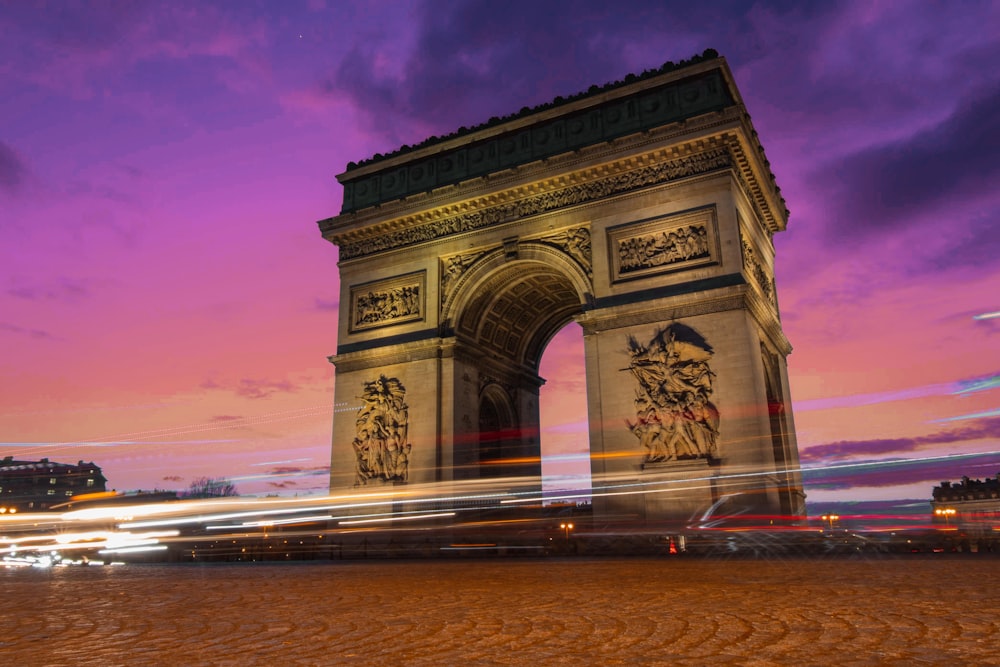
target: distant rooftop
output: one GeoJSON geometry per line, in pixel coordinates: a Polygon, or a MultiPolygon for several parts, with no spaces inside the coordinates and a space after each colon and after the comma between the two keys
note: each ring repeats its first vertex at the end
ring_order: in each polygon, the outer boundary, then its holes
{"type": "Polygon", "coordinates": [[[60,468],[99,468],[92,462],[85,462],[81,460],[76,464],[52,462],[47,458],[43,458],[37,461],[16,460],[11,456],[6,456],[0,462],[0,472],[23,470],[52,470],[60,468]]]}

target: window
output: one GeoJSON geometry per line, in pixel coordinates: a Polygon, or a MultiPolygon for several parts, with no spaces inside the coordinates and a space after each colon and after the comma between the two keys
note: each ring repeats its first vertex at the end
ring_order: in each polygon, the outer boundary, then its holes
{"type": "Polygon", "coordinates": [[[73,495],[73,491],[71,490],[66,490],[65,493],[66,496],[71,496],[73,495]]]}
{"type": "Polygon", "coordinates": [[[94,485],[94,479],[87,479],[86,486],[89,487],[93,487],[94,485]]]}
{"type": "Polygon", "coordinates": [[[49,489],[47,493],[49,495],[55,495],[55,490],[53,489],[49,489]]]}
{"type": "Polygon", "coordinates": [[[52,476],[49,480],[49,482],[51,485],[55,485],[57,482],[57,478],[53,477],[52,476]]]}

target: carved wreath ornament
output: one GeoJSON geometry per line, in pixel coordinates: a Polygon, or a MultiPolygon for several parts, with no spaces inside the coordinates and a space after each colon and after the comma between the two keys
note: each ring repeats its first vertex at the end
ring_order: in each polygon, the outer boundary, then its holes
{"type": "Polygon", "coordinates": [[[629,368],[638,383],[634,401],[636,418],[635,423],[626,420],[626,424],[645,450],[645,463],[705,458],[713,460],[718,458],[719,412],[710,399],[714,374],[708,365],[714,351],[702,336],[693,329],[677,322],[659,331],[647,345],[642,345],[631,335],[628,339],[629,368]]]}

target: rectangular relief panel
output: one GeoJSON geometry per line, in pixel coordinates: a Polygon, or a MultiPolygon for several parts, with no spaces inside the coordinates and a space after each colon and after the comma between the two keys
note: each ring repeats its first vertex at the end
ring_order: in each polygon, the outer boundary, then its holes
{"type": "Polygon", "coordinates": [[[426,291],[426,271],[420,271],[391,278],[351,286],[350,297],[350,321],[349,332],[353,333],[380,327],[396,325],[424,319],[426,291]]]}
{"type": "Polygon", "coordinates": [[[608,246],[612,271],[611,280],[615,283],[720,263],[716,207],[713,205],[617,226],[608,230],[608,246]]]}

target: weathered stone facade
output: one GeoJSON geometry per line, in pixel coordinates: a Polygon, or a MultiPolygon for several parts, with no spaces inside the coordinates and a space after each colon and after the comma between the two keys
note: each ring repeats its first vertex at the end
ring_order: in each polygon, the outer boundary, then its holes
{"type": "Polygon", "coordinates": [[[648,520],[688,518],[728,495],[739,495],[751,509],[774,514],[801,515],[803,499],[785,361],[791,348],[781,329],[774,280],[772,234],[784,230],[788,214],[724,59],[709,56],[695,62],[357,166],[337,177],[346,186],[342,214],[318,223],[326,239],[340,246],[341,310],[336,367],[336,405],[330,489],[337,491],[372,482],[436,482],[473,478],[539,476],[538,364],[548,340],[566,324],[576,320],[584,331],[595,514],[636,516],[648,520]],[[361,434],[361,415],[393,413],[362,398],[379,377],[405,387],[406,429],[376,423],[378,457],[352,443],[373,441],[372,424],[361,434]],[[405,476],[400,465],[383,463],[405,455],[405,476]],[[619,492],[624,479],[636,492],[619,492]]]}

